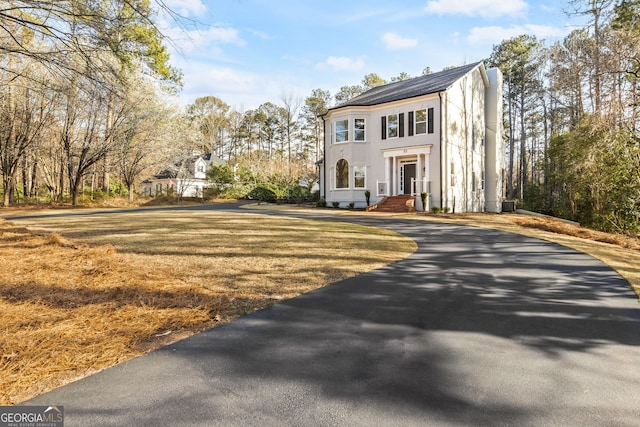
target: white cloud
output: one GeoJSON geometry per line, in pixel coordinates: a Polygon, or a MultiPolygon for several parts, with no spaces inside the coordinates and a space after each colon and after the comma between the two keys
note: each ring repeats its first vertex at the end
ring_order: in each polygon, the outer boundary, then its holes
{"type": "Polygon", "coordinates": [[[325,62],[318,64],[317,68],[322,69],[326,69],[328,68],[339,71],[358,71],[362,70],[365,66],[365,62],[364,57],[353,58],[343,57],[329,56],[325,62]]]}
{"type": "Polygon", "coordinates": [[[200,0],[164,0],[163,4],[173,11],[181,15],[186,17],[191,16],[203,16],[208,10],[206,5],[200,0]]]}
{"type": "Polygon", "coordinates": [[[486,18],[497,18],[503,16],[520,16],[524,14],[528,8],[527,2],[521,0],[431,0],[427,2],[426,12],[440,15],[455,14],[461,14],[469,16],[480,16],[486,18]]]}
{"type": "Polygon", "coordinates": [[[512,26],[508,28],[498,26],[476,27],[472,28],[466,42],[474,45],[491,44],[497,44],[506,39],[512,38],[524,34],[534,35],[539,39],[562,38],[567,34],[567,30],[556,27],[541,25],[528,24],[521,26],[512,26]]]}
{"type": "Polygon", "coordinates": [[[241,38],[238,30],[233,28],[227,27],[212,26],[205,30],[198,29],[187,31],[175,27],[165,32],[167,36],[171,39],[178,49],[184,52],[191,52],[197,49],[199,50],[206,47],[212,47],[216,53],[220,53],[220,49],[216,46],[223,44],[232,44],[238,46],[243,46],[247,43],[241,38]]]}
{"type": "Polygon", "coordinates": [[[539,8],[546,12],[556,12],[558,11],[558,7],[554,5],[548,6],[550,5],[541,4],[537,6],[541,7],[539,8]]]}
{"type": "Polygon", "coordinates": [[[410,48],[417,46],[419,40],[410,38],[404,38],[394,33],[388,32],[382,36],[382,40],[388,50],[396,50],[410,48]]]}
{"type": "Polygon", "coordinates": [[[270,85],[262,76],[229,67],[216,66],[200,62],[189,64],[189,72],[184,77],[184,86],[180,96],[184,104],[191,103],[198,97],[209,95],[215,96],[226,102],[231,99],[244,103],[244,107],[253,108],[257,106],[252,104],[262,102],[255,99],[257,93],[263,96],[264,90],[270,85]]]}

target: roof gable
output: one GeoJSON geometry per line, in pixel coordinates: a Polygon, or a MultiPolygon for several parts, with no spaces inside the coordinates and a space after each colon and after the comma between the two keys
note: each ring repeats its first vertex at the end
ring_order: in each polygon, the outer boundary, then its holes
{"type": "Polygon", "coordinates": [[[451,85],[474,69],[482,64],[482,62],[471,64],[397,82],[390,83],[373,88],[329,110],[332,110],[350,106],[371,106],[426,95],[437,93],[447,90],[451,85]]]}

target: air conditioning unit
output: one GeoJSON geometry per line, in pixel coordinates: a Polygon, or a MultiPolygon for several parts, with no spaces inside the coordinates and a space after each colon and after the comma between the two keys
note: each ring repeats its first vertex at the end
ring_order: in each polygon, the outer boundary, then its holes
{"type": "Polygon", "coordinates": [[[502,201],[502,212],[515,212],[516,208],[515,203],[515,201],[511,200],[513,201],[502,201]]]}

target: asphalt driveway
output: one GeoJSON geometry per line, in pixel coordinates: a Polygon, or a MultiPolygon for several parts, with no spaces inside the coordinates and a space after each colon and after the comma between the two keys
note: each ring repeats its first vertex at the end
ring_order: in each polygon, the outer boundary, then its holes
{"type": "Polygon", "coordinates": [[[401,262],[334,284],[242,318],[37,397],[25,404],[65,405],[65,426],[264,426],[275,425],[318,426],[333,425],[347,426],[398,425],[637,426],[640,422],[640,304],[626,282],[607,266],[587,255],[551,243],[499,231],[429,222],[359,216],[337,218],[390,228],[417,240],[419,251],[401,262]]]}

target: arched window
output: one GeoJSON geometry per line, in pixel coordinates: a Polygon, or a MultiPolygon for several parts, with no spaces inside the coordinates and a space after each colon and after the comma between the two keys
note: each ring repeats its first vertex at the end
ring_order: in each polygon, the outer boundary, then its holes
{"type": "Polygon", "coordinates": [[[349,165],[348,161],[344,159],[339,159],[336,164],[336,188],[349,188],[349,165]]]}

